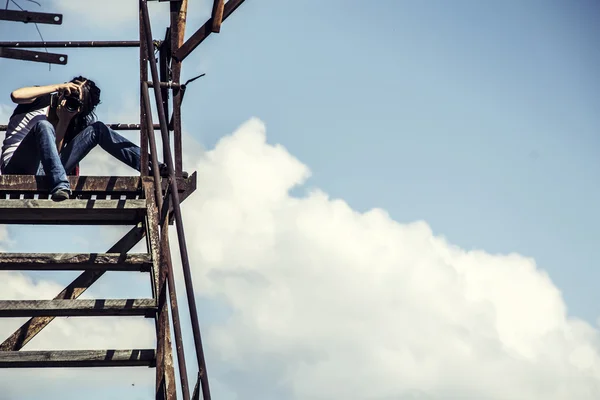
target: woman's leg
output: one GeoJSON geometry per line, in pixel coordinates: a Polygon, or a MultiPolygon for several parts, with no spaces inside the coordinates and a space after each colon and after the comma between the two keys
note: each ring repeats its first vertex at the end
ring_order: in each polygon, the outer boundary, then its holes
{"type": "Polygon", "coordinates": [[[95,122],[76,135],[74,139],[65,146],[61,152],[60,157],[65,170],[70,172],[95,146],[99,145],[107,152],[117,159],[140,172],[140,164],[141,160],[139,147],[113,130],[109,128],[104,124],[100,122],[95,122]]]}
{"type": "Polygon", "coordinates": [[[9,174],[36,175],[41,162],[43,169],[51,187],[51,194],[59,189],[63,189],[69,191],[69,182],[58,153],[56,146],[56,140],[54,126],[46,120],[42,120],[37,123],[25,137],[11,158],[7,165],[3,168],[2,173],[9,174]]]}

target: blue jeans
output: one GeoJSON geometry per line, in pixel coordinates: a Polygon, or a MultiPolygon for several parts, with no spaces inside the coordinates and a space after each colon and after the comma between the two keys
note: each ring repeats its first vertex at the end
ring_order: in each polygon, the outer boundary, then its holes
{"type": "Polygon", "coordinates": [[[71,190],[66,171],[71,171],[96,145],[100,145],[105,151],[122,162],[140,172],[140,148],[101,122],[95,122],[76,135],[74,139],[67,143],[59,155],[56,145],[56,137],[53,125],[45,119],[35,125],[27,135],[13,154],[7,165],[2,168],[2,174],[39,175],[44,175],[48,177],[52,193],[59,189],[71,190]]]}

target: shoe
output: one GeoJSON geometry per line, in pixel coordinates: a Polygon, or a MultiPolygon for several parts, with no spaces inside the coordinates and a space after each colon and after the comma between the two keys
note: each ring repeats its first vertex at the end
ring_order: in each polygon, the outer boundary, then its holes
{"type": "Polygon", "coordinates": [[[59,189],[52,193],[51,198],[54,201],[61,201],[66,200],[70,198],[70,192],[66,189],[59,189]]]}

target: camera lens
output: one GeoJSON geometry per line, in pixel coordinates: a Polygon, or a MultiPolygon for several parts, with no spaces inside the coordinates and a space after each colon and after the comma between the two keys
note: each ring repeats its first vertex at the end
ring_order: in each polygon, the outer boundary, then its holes
{"type": "Polygon", "coordinates": [[[81,102],[78,98],[70,97],[65,97],[65,107],[68,111],[73,112],[77,111],[80,106],[81,106],[81,102]]]}

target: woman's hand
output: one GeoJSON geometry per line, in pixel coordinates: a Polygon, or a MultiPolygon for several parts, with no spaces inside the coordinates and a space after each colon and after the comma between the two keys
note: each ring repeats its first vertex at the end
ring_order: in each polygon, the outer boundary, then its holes
{"type": "Polygon", "coordinates": [[[77,93],[78,95],[80,92],[80,83],[69,82],[65,82],[67,83],[60,84],[56,86],[56,91],[64,93],[65,95],[69,95],[77,93]]]}
{"type": "Polygon", "coordinates": [[[59,120],[59,124],[63,125],[64,126],[68,126],[71,120],[74,116],[78,114],[78,111],[71,112],[65,107],[66,101],[66,100],[61,98],[57,107],[56,112],[57,115],[59,120]]]}

